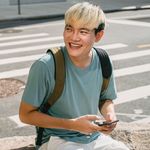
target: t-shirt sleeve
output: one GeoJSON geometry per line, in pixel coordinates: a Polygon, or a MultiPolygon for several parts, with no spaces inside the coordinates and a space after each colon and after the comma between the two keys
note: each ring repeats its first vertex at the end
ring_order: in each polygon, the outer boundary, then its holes
{"type": "MultiPolygon", "coordinates": [[[[107,89],[102,93],[101,92],[100,99],[101,100],[107,100],[108,99],[113,100],[117,98],[117,93],[115,80],[113,71],[112,74],[113,75],[111,75],[107,89]]],[[[113,69],[113,66],[112,67],[113,69]]]]}
{"type": "Polygon", "coordinates": [[[51,81],[46,79],[50,78],[48,71],[48,67],[47,66],[44,62],[37,60],[31,67],[29,73],[27,82],[22,98],[22,100],[29,104],[30,104],[36,107],[39,107],[49,94],[50,91],[47,91],[48,89],[51,90],[50,89],[49,85],[52,83],[48,83],[51,81]]]}

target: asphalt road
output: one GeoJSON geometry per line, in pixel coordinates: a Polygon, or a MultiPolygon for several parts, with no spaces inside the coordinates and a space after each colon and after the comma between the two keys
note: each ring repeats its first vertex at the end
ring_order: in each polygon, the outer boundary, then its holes
{"type": "MultiPolygon", "coordinates": [[[[141,123],[146,122],[150,123],[150,53],[150,22],[150,16],[147,16],[148,10],[143,11],[131,12],[112,13],[107,15],[108,19],[108,25],[106,29],[105,35],[101,42],[97,43],[95,46],[105,48],[110,55],[114,65],[118,93],[118,97],[116,101],[116,111],[118,118],[121,122],[126,122],[130,123],[141,122],[141,123]]],[[[26,83],[29,68],[33,62],[45,53],[47,48],[53,47],[63,43],[62,35],[64,24],[64,20],[52,21],[47,20],[41,23],[39,22],[33,24],[23,25],[15,27],[5,28],[0,30],[0,79],[9,78],[17,79],[22,81],[26,83]]],[[[20,123],[18,119],[18,109],[23,89],[20,90],[22,91],[13,96],[2,98],[0,98],[0,138],[5,137],[19,135],[31,135],[35,134],[34,127],[25,125],[20,123]]]]}

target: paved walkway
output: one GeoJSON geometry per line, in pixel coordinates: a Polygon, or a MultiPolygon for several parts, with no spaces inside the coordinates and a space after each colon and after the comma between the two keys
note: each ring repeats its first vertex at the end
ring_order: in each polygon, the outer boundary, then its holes
{"type": "MultiPolygon", "coordinates": [[[[40,4],[26,5],[22,5],[21,8],[21,13],[19,16],[18,11],[18,7],[16,6],[0,6],[0,23],[3,22],[13,20],[29,19],[44,18],[48,18],[53,17],[51,18],[59,17],[63,17],[65,11],[72,5],[73,5],[73,2],[59,2],[55,3],[50,3],[40,4]]],[[[31,145],[31,148],[29,145],[35,143],[34,142],[34,136],[30,136],[26,137],[11,137],[1,138],[0,141],[0,146],[2,150],[7,150],[12,149],[14,150],[33,149],[31,145]],[[2,146],[6,145],[5,146],[5,147],[2,146]]],[[[128,8],[127,4],[129,4],[127,1],[131,1],[130,0],[126,0],[126,6],[124,3],[118,3],[116,4],[111,1],[111,0],[95,0],[95,1],[98,5],[100,1],[102,8],[105,12],[110,12],[122,10],[124,9],[124,6],[128,8]],[[106,3],[109,1],[110,1],[110,3],[106,3]]],[[[134,6],[137,6],[134,8],[130,8],[132,9],[136,9],[136,8],[140,9],[144,9],[143,8],[142,4],[138,3],[135,3],[134,6]]],[[[149,137],[150,133],[149,131],[150,127],[148,125],[148,131],[143,135],[149,140],[148,136],[149,137]],[[149,134],[146,136],[145,135],[149,134]]],[[[138,2],[138,0],[134,0],[134,2],[138,2]]]]}

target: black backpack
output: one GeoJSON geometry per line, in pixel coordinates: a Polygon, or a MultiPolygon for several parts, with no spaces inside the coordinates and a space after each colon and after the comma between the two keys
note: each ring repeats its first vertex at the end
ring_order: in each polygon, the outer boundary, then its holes
{"type": "MultiPolygon", "coordinates": [[[[55,84],[53,92],[50,96],[47,102],[40,107],[40,111],[44,113],[47,113],[49,109],[57,100],[60,97],[64,87],[65,79],[65,63],[63,53],[61,49],[61,47],[55,47],[57,48],[52,48],[47,50],[47,54],[49,52],[53,55],[55,67],[55,84]]],[[[96,51],[99,57],[102,69],[103,81],[101,93],[106,90],[109,82],[110,77],[112,73],[112,68],[110,60],[108,55],[106,51],[102,49],[98,48],[94,48],[96,51]]],[[[44,128],[40,127],[37,127],[37,131],[36,146],[37,148],[41,146],[44,142],[43,143],[42,139],[44,128]]],[[[100,108],[102,104],[100,102],[99,106],[100,108]]]]}

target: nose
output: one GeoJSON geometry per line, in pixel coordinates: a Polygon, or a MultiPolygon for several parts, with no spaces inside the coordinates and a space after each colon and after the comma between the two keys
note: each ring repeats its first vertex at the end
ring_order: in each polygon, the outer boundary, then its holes
{"type": "Polygon", "coordinates": [[[80,40],[79,32],[78,31],[74,31],[72,34],[72,37],[71,37],[73,41],[77,41],[80,40]]]}

